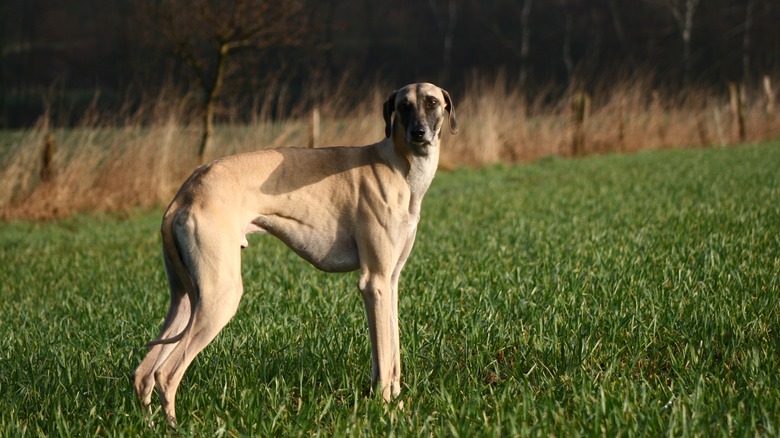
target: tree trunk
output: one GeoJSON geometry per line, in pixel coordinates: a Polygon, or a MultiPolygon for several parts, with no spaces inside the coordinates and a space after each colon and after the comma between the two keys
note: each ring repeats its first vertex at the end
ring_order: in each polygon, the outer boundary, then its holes
{"type": "Polygon", "coordinates": [[[197,158],[199,164],[203,164],[213,133],[214,116],[216,108],[216,103],[222,89],[226,62],[229,50],[228,44],[224,41],[220,47],[216,66],[216,70],[211,84],[205,84],[206,100],[204,104],[202,134],[197,158]]]}
{"type": "Polygon", "coordinates": [[[571,85],[574,79],[573,77],[574,71],[574,64],[571,53],[571,47],[573,23],[573,17],[566,4],[566,0],[561,0],[560,3],[563,10],[564,18],[564,31],[562,47],[562,58],[564,66],[566,70],[568,84],[571,85]]]}
{"type": "Polygon", "coordinates": [[[747,0],[744,26],[742,56],[743,69],[742,76],[742,83],[748,83],[750,76],[750,62],[751,40],[751,33],[753,21],[753,12],[755,5],[755,0],[747,0]]]}
{"type": "Polygon", "coordinates": [[[530,50],[531,31],[530,26],[530,16],[533,0],[525,0],[522,8],[520,20],[522,30],[520,56],[520,64],[519,85],[524,88],[527,84],[529,74],[528,72],[529,68],[528,61],[530,50]]]}
{"type": "Polygon", "coordinates": [[[614,27],[615,33],[619,43],[628,60],[629,65],[635,65],[633,51],[626,37],[622,19],[620,15],[616,0],[609,0],[609,5],[614,27]]]}
{"type": "Polygon", "coordinates": [[[429,7],[437,21],[437,25],[443,37],[443,45],[442,64],[440,81],[445,84],[449,79],[451,71],[454,30],[458,12],[458,0],[447,0],[445,5],[440,9],[433,0],[429,0],[429,7]]]}
{"type": "Polygon", "coordinates": [[[693,26],[693,18],[700,0],[681,0],[681,2],[675,1],[666,1],[662,2],[668,9],[672,15],[679,31],[682,42],[682,62],[683,66],[682,81],[683,86],[689,85],[692,71],[691,46],[691,41],[693,26]]]}
{"type": "MultiPolygon", "coordinates": [[[[4,83],[5,63],[6,57],[4,53],[0,53],[0,128],[5,127],[6,125],[5,85],[4,83]]],[[[0,23],[5,29],[7,25],[8,15],[6,9],[6,1],[0,4],[0,23]]],[[[6,38],[5,32],[0,32],[0,47],[4,48],[0,50],[4,51],[6,46],[5,38],[6,38]]]]}
{"type": "Polygon", "coordinates": [[[450,0],[448,4],[448,19],[444,43],[444,51],[445,51],[443,60],[444,64],[444,76],[445,82],[449,81],[452,68],[452,57],[454,33],[458,12],[458,6],[459,6],[455,0],[450,0]]]}
{"type": "Polygon", "coordinates": [[[688,85],[690,83],[692,71],[691,46],[691,39],[693,27],[693,17],[698,6],[699,0],[686,0],[685,5],[684,18],[680,21],[681,33],[683,44],[683,64],[684,74],[683,79],[684,85],[688,85]]]}

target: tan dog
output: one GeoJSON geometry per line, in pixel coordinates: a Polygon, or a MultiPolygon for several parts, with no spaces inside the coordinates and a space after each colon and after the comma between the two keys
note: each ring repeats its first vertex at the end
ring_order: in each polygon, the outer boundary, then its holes
{"type": "Polygon", "coordinates": [[[372,348],[372,387],[379,383],[385,401],[399,395],[401,371],[397,305],[399,276],[412,248],[420,215],[421,202],[437,170],[442,124],[447,110],[452,134],[458,132],[450,94],[432,84],[420,83],[403,87],[392,94],[384,104],[386,139],[370,146],[311,149],[286,148],[248,153],[220,159],[197,169],[182,186],[165,213],[162,224],[163,253],[172,302],[159,337],[146,345],[152,348],[134,372],[134,385],[144,407],[150,408],[153,388],[157,386],[168,422],[175,423],[175,395],[181,379],[196,355],[215,338],[236,312],[243,291],[240,249],[247,246],[246,233],[265,232],[277,237],[308,262],[325,272],[361,271],[358,285],[366,308],[372,348]]]}

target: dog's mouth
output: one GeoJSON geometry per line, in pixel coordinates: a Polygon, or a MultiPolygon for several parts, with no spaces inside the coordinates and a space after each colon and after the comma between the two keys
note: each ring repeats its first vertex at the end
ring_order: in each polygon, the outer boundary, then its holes
{"type": "Polygon", "coordinates": [[[416,136],[412,134],[407,136],[407,142],[413,145],[422,147],[432,145],[434,135],[428,134],[421,136],[416,136]]]}
{"type": "Polygon", "coordinates": [[[413,154],[419,156],[425,156],[429,155],[429,147],[432,143],[430,141],[420,140],[415,141],[410,141],[409,143],[411,147],[413,154]]]}

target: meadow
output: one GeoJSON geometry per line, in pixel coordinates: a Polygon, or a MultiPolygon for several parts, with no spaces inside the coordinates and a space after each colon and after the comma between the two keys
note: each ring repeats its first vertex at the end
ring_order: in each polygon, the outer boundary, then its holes
{"type": "MultiPolygon", "coordinates": [[[[439,173],[426,197],[416,247],[401,277],[402,409],[369,393],[369,343],[356,274],[319,273],[271,237],[253,235],[243,257],[245,295],[235,318],[189,369],[178,395],[179,428],[172,435],[225,436],[442,436],[750,436],[780,434],[780,141],[734,147],[664,150],[576,159],[549,158],[523,165],[499,165],[439,173]]],[[[89,213],[49,222],[13,221],[0,225],[0,436],[155,436],[167,431],[159,410],[153,428],[147,426],[132,389],[131,373],[144,354],[143,344],[156,335],[167,308],[167,291],[159,247],[160,210],[117,213],[89,213]]]]}

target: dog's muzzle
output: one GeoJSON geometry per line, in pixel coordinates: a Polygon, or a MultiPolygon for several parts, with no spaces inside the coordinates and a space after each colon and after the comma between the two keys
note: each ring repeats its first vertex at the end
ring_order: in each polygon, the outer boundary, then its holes
{"type": "Polygon", "coordinates": [[[425,147],[431,144],[433,140],[433,133],[426,127],[422,125],[418,125],[414,126],[410,126],[407,130],[407,142],[415,146],[420,147],[425,147]]]}

